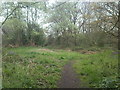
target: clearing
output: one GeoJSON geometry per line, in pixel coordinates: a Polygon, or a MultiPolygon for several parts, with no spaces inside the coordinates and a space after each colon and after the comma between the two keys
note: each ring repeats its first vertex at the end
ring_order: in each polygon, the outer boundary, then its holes
{"type": "Polygon", "coordinates": [[[47,49],[39,47],[20,47],[18,48],[3,48],[3,65],[2,63],[3,69],[3,87],[6,88],[55,88],[74,88],[83,87],[81,84],[85,83],[87,87],[117,87],[117,80],[118,72],[117,74],[118,66],[118,55],[112,53],[112,50],[104,50],[100,52],[100,51],[94,54],[81,54],[80,52],[61,50],[55,50],[47,49]]]}

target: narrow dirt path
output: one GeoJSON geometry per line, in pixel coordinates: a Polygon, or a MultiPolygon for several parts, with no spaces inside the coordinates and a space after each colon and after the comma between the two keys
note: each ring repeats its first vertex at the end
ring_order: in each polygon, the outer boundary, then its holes
{"type": "Polygon", "coordinates": [[[58,82],[58,87],[61,88],[79,88],[80,86],[79,87],[80,83],[80,82],[78,78],[77,79],[77,75],[74,71],[72,66],[73,62],[74,61],[69,61],[63,68],[62,75],[61,73],[61,78],[58,82]]]}

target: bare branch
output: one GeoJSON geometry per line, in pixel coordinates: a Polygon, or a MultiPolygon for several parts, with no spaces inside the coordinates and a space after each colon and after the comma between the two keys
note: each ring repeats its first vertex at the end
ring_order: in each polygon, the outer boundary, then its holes
{"type": "Polygon", "coordinates": [[[53,9],[58,7],[66,3],[66,1],[52,8],[53,9]]]}
{"type": "Polygon", "coordinates": [[[6,22],[6,21],[13,13],[19,6],[16,6],[12,11],[5,19],[2,23],[1,26],[6,22]]]}

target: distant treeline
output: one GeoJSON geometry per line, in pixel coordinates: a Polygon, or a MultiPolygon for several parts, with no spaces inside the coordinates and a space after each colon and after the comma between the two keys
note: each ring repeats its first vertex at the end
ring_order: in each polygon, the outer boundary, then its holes
{"type": "Polygon", "coordinates": [[[120,12],[118,8],[118,2],[102,2],[98,3],[88,2],[57,2],[51,5],[49,2],[3,2],[1,7],[3,8],[0,15],[6,19],[2,22],[3,42],[3,46],[17,47],[20,46],[29,46],[27,45],[34,46],[52,46],[73,47],[89,47],[94,46],[103,47],[107,46],[112,47],[117,47],[118,45],[118,40],[119,36],[118,31],[119,31],[118,27],[120,24],[120,12]]]}

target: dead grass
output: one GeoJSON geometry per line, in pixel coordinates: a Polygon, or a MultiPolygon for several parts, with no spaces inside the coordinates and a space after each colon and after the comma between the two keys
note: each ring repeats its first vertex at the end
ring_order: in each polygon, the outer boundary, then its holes
{"type": "Polygon", "coordinates": [[[34,50],[34,52],[41,52],[39,51],[46,52],[55,52],[55,51],[48,49],[36,49],[38,50],[34,50]]]}
{"type": "Polygon", "coordinates": [[[92,51],[84,50],[80,50],[76,52],[80,52],[82,54],[96,54],[98,52],[96,51],[92,51]]]}

